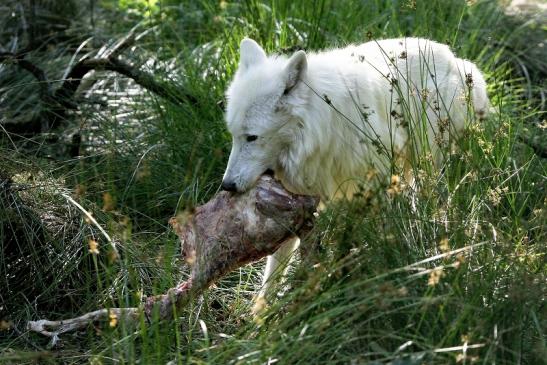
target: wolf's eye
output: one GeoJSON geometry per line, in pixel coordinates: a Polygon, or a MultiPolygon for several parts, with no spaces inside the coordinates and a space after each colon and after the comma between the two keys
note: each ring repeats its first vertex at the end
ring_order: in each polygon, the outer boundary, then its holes
{"type": "Polygon", "coordinates": [[[247,135],[246,140],[247,142],[251,142],[256,140],[259,137],[255,135],[247,135]]]}

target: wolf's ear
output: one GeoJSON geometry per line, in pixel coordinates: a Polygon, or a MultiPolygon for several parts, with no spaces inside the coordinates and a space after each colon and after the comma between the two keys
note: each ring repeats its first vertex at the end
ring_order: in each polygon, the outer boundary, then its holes
{"type": "Polygon", "coordinates": [[[305,51],[300,50],[293,54],[289,60],[285,68],[286,78],[286,82],[284,94],[288,94],[298,83],[302,79],[306,72],[307,68],[307,59],[305,51]]]}
{"type": "Polygon", "coordinates": [[[266,59],[266,54],[259,44],[253,40],[249,38],[245,38],[241,41],[240,48],[240,60],[239,69],[246,70],[253,65],[260,63],[266,59]]]}

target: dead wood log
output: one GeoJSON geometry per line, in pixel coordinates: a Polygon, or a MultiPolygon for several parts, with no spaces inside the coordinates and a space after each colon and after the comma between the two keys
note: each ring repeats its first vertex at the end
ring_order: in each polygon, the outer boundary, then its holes
{"type": "Polygon", "coordinates": [[[62,333],[87,327],[91,323],[114,317],[134,321],[143,311],[150,319],[156,310],[161,319],[168,319],[192,299],[196,297],[212,283],[237,268],[273,253],[288,239],[297,235],[302,237],[313,227],[313,214],[316,210],[319,199],[315,197],[292,194],[283,188],[281,184],[272,177],[266,175],[261,177],[254,188],[243,194],[221,192],[207,203],[198,207],[189,215],[183,214],[171,219],[170,223],[181,239],[183,255],[192,268],[190,279],[171,289],[164,295],[152,296],[145,298],[140,308],[117,308],[97,310],[72,319],[57,321],[41,320],[28,322],[28,329],[49,337],[55,342],[62,333]]]}

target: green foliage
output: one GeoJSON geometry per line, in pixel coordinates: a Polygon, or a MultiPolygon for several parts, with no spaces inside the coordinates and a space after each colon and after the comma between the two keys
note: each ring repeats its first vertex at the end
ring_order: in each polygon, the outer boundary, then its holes
{"type": "MultiPolygon", "coordinates": [[[[93,30],[82,26],[79,41],[89,32],[101,40],[117,39],[141,20],[146,33],[124,57],[174,86],[170,93],[193,96],[199,102],[173,105],[115,74],[102,74],[84,97],[101,103],[82,103],[57,140],[59,144],[76,132],[82,135],[79,158],[64,158],[48,134],[27,139],[0,138],[0,170],[19,177],[8,190],[0,175],[0,238],[0,337],[0,363],[56,362],[71,363],[263,363],[440,364],[455,363],[538,364],[545,360],[545,315],[546,165],[523,140],[533,131],[545,134],[541,99],[546,57],[538,57],[536,46],[544,37],[541,28],[507,17],[495,1],[353,1],[119,1],[96,2],[93,30]],[[171,323],[148,322],[144,317],[138,325],[117,324],[113,329],[107,323],[74,336],[62,335],[63,348],[50,350],[46,339],[24,332],[24,320],[73,317],[102,306],[136,306],[142,294],[160,294],[189,274],[179,255],[177,240],[167,227],[168,217],[208,200],[217,190],[229,154],[230,138],[223,123],[223,93],[237,66],[239,42],[243,36],[253,37],[269,51],[288,53],[294,45],[312,50],[389,37],[422,36],[449,44],[459,56],[473,60],[486,74],[494,113],[481,124],[472,124],[454,152],[445,146],[442,170],[434,170],[426,153],[415,155],[416,192],[412,193],[404,178],[381,181],[372,176],[355,199],[331,204],[319,217],[308,244],[316,250],[300,257],[276,302],[256,324],[250,316],[252,297],[260,284],[260,264],[244,267],[219,283],[171,323]],[[120,258],[112,258],[107,240],[62,194],[72,195],[97,219],[118,246],[120,258]],[[39,241],[29,236],[47,216],[39,241]],[[98,242],[99,255],[89,252],[91,239],[98,242]],[[1,330],[8,321],[18,330],[1,330]],[[3,234],[15,232],[21,232],[16,240],[3,234]],[[31,280],[22,273],[31,269],[31,280]]],[[[13,107],[36,92],[31,79],[0,71],[0,77],[12,98],[0,98],[0,106],[11,113],[2,118],[19,118],[29,106],[13,107]]],[[[35,54],[53,79],[71,59],[71,43],[59,43],[52,54],[35,54]]]]}
{"type": "Polygon", "coordinates": [[[159,0],[119,0],[118,2],[119,8],[125,11],[130,11],[135,13],[143,17],[148,17],[155,13],[159,10],[159,0]]]}

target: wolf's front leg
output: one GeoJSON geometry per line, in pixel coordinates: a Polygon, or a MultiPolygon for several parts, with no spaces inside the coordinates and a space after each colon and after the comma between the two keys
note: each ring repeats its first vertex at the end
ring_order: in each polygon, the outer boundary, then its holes
{"type": "Polygon", "coordinates": [[[295,250],[300,246],[300,239],[296,237],[288,240],[280,246],[280,247],[274,254],[267,257],[267,262],[263,277],[262,286],[258,294],[255,298],[255,302],[252,310],[254,315],[257,315],[265,309],[267,305],[267,301],[271,299],[273,293],[271,292],[275,285],[277,279],[282,279],[285,275],[287,271],[295,250]]]}

